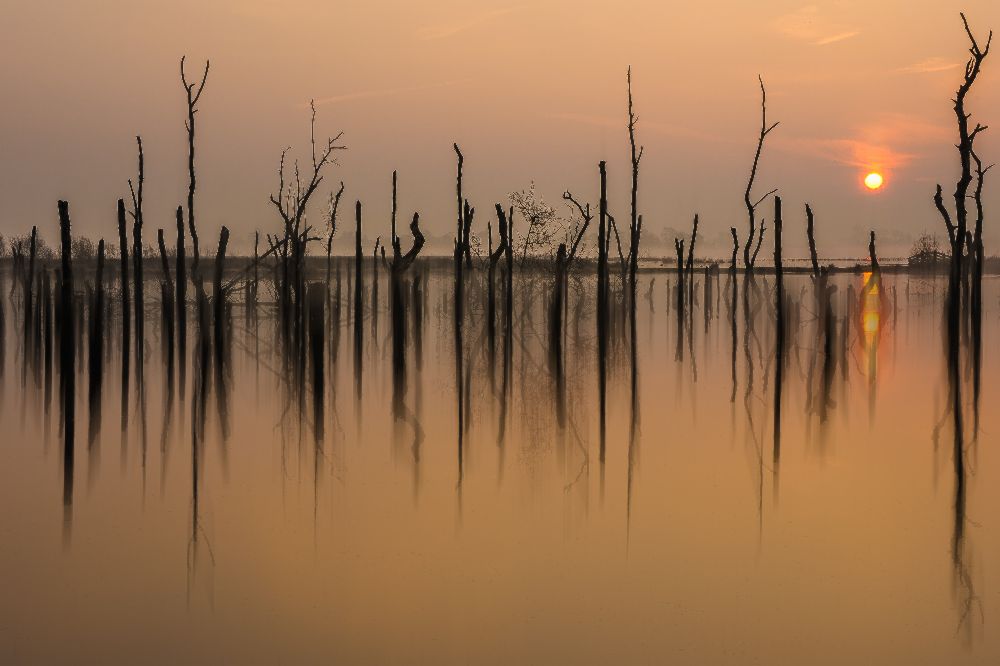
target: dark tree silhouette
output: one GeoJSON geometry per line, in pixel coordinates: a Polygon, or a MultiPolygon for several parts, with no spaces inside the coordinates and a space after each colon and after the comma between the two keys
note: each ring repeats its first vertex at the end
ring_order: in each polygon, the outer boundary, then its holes
{"type": "Polygon", "coordinates": [[[135,354],[137,363],[137,369],[141,367],[144,350],[143,260],[143,246],[142,237],[143,215],[142,209],[144,181],[144,155],[141,137],[137,136],[136,140],[138,148],[138,173],[137,182],[134,186],[131,178],[128,182],[133,205],[131,215],[133,219],[134,305],[135,354]]]}
{"type": "Polygon", "coordinates": [[[628,100],[628,131],[630,147],[631,165],[630,220],[630,238],[628,258],[630,290],[634,292],[641,230],[641,218],[638,214],[637,205],[639,166],[644,150],[642,146],[637,149],[635,135],[635,128],[638,118],[634,113],[631,83],[631,68],[629,66],[627,76],[628,100]]]}
{"type": "Polygon", "coordinates": [[[744,201],[748,216],[748,234],[744,248],[744,267],[748,272],[752,272],[764,233],[764,227],[763,222],[758,233],[756,223],[756,208],[771,195],[777,193],[776,189],[768,192],[756,201],[752,200],[752,191],[758,170],[759,162],[766,137],[778,126],[778,122],[768,125],[767,119],[766,96],[766,90],[762,79],[759,75],[761,95],[761,126],[756,149],[744,195],[744,201]],[[750,255],[756,235],[757,239],[756,250],[750,255]]]}
{"type": "MultiPolygon", "coordinates": [[[[185,121],[188,143],[188,171],[189,179],[187,199],[187,218],[189,231],[191,235],[193,248],[193,270],[196,276],[200,273],[200,257],[198,236],[195,222],[194,203],[196,188],[195,157],[195,138],[197,105],[204,90],[210,66],[210,61],[206,60],[203,74],[200,83],[196,84],[187,80],[185,70],[185,60],[186,56],[182,56],[180,63],[180,72],[182,84],[185,90],[187,107],[187,117],[185,121]]],[[[178,299],[179,304],[184,302],[178,299]]]]}

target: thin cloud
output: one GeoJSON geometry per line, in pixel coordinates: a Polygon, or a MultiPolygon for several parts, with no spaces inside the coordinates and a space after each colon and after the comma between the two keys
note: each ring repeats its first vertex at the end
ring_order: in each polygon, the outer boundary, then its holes
{"type": "Polygon", "coordinates": [[[362,99],[384,97],[449,87],[461,84],[470,79],[466,78],[438,83],[392,88],[374,89],[357,91],[321,98],[314,100],[314,104],[318,106],[334,104],[362,99]]]}
{"type": "Polygon", "coordinates": [[[815,45],[822,46],[832,44],[852,38],[860,34],[860,31],[849,31],[820,39],[814,42],[815,45]]]}
{"type": "Polygon", "coordinates": [[[897,71],[901,73],[933,73],[951,70],[960,67],[959,63],[946,60],[940,57],[931,57],[905,67],[899,68],[897,71]]]}
{"type": "Polygon", "coordinates": [[[858,36],[860,32],[852,27],[831,20],[822,15],[818,7],[814,5],[810,5],[780,16],[773,21],[773,27],[780,33],[790,38],[817,46],[824,46],[840,42],[858,36]]]}
{"type": "MultiPolygon", "coordinates": [[[[651,121],[640,120],[636,127],[640,133],[645,130],[655,134],[692,139],[719,141],[721,137],[692,128],[651,121]]],[[[606,128],[619,129],[624,133],[627,129],[627,124],[624,118],[618,119],[605,116],[567,112],[543,113],[546,118],[606,128]]]]}
{"type": "Polygon", "coordinates": [[[887,144],[874,143],[863,139],[851,138],[824,139],[806,138],[784,138],[775,141],[776,147],[785,151],[830,161],[841,165],[862,168],[878,167],[888,169],[900,168],[909,164],[918,157],[918,154],[897,149],[887,144]]]}
{"type": "Polygon", "coordinates": [[[492,21],[498,18],[512,13],[520,9],[518,6],[491,10],[462,18],[425,26],[417,30],[416,35],[419,40],[433,40],[447,38],[492,21]]]}
{"type": "Polygon", "coordinates": [[[562,120],[600,127],[617,127],[620,123],[609,117],[595,115],[567,112],[543,113],[544,117],[558,120],[562,120]]]}
{"type": "Polygon", "coordinates": [[[846,137],[831,138],[775,137],[775,146],[784,151],[822,159],[846,166],[864,168],[898,169],[909,165],[920,157],[929,146],[947,144],[950,136],[949,129],[906,114],[889,113],[878,116],[860,125],[846,137]]]}

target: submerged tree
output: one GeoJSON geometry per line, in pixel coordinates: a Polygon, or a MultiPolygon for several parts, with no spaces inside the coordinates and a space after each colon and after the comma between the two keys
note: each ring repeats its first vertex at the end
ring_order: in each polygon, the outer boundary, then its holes
{"type": "Polygon", "coordinates": [[[282,277],[279,296],[279,309],[285,322],[290,323],[295,334],[296,346],[304,351],[304,344],[300,344],[304,328],[301,321],[304,310],[304,260],[308,241],[320,239],[308,236],[312,228],[305,223],[306,211],[311,198],[323,180],[323,171],[326,166],[336,163],[334,153],[347,147],[339,143],[343,132],[327,139],[325,146],[318,150],[315,133],[316,115],[315,103],[311,101],[310,106],[310,169],[308,173],[308,180],[304,180],[297,161],[294,166],[292,179],[286,180],[286,159],[289,148],[282,150],[278,170],[278,188],[276,193],[271,194],[270,200],[282,219],[284,230],[284,237],[282,241],[282,277]]]}
{"type": "MultiPolygon", "coordinates": [[[[991,31],[984,47],[980,46],[964,15],[960,14],[971,47],[963,78],[952,103],[957,123],[960,172],[954,194],[954,219],[944,203],[941,184],[937,184],[934,202],[947,230],[951,252],[946,308],[946,339],[948,403],[951,414],[954,436],[952,455],[955,481],[954,500],[954,530],[952,540],[952,556],[955,580],[967,591],[967,606],[976,598],[972,590],[964,544],[966,492],[966,477],[960,365],[960,332],[962,317],[962,285],[965,279],[967,259],[976,256],[976,263],[981,263],[982,251],[981,189],[986,170],[975,152],[975,140],[987,127],[977,122],[970,130],[971,113],[966,110],[967,98],[981,71],[982,65],[989,53],[992,40],[991,31]],[[968,231],[968,197],[973,178],[972,161],[976,161],[978,181],[976,191],[977,216],[975,236],[968,231]],[[967,244],[972,246],[968,257],[963,255],[967,244]]],[[[981,342],[981,267],[975,267],[971,311],[973,340],[974,408],[978,416],[979,356],[981,342]]]]}
{"type": "MultiPolygon", "coordinates": [[[[210,61],[206,60],[203,74],[200,83],[196,84],[187,80],[185,70],[185,60],[186,56],[182,56],[180,63],[180,72],[182,84],[186,94],[187,116],[185,121],[188,143],[188,170],[189,180],[187,198],[187,221],[193,247],[193,269],[195,276],[199,275],[200,262],[199,241],[195,222],[194,205],[196,186],[195,161],[195,138],[197,105],[204,90],[210,66],[210,61]]],[[[177,306],[182,307],[183,303],[179,301],[177,306]]]]}
{"type": "MultiPolygon", "coordinates": [[[[989,53],[992,39],[991,31],[984,48],[980,47],[968,24],[965,15],[961,14],[966,33],[971,43],[970,51],[971,55],[966,65],[964,77],[954,99],[954,111],[956,116],[959,140],[956,146],[959,153],[960,175],[954,192],[955,216],[953,220],[943,201],[942,188],[938,185],[934,199],[935,205],[943,220],[948,234],[952,252],[952,270],[960,279],[963,269],[962,254],[968,228],[968,194],[973,178],[972,166],[975,140],[987,127],[978,123],[970,130],[971,114],[966,111],[966,99],[980,73],[982,64],[989,53]]],[[[981,243],[981,221],[977,220],[977,225],[981,243]]],[[[977,164],[982,165],[976,157],[977,164]]]]}
{"type": "Polygon", "coordinates": [[[755,182],[763,146],[766,138],[779,124],[778,121],[768,126],[766,100],[766,90],[762,79],[759,75],[761,95],[761,126],[756,149],[744,195],[744,201],[748,216],[748,233],[743,250],[745,270],[752,272],[764,234],[765,228],[762,221],[759,231],[757,227],[756,211],[758,206],[770,196],[776,193],[777,189],[771,190],[756,200],[752,200],[752,190],[755,182]],[[751,252],[756,237],[756,248],[751,255],[751,252]]]}
{"type": "Polygon", "coordinates": [[[635,276],[637,268],[642,219],[637,207],[639,167],[644,150],[641,146],[637,149],[635,134],[635,128],[639,118],[634,114],[631,80],[631,67],[629,67],[627,74],[628,106],[628,131],[631,161],[630,219],[630,234],[628,260],[628,268],[630,283],[630,299],[634,301],[635,276]]]}

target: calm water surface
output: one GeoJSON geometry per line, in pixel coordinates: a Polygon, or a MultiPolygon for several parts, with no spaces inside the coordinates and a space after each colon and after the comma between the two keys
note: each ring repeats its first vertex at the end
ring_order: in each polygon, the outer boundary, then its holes
{"type": "Polygon", "coordinates": [[[470,281],[459,392],[450,271],[425,271],[419,340],[408,321],[407,384],[394,408],[389,288],[383,271],[378,304],[366,282],[359,399],[346,277],[339,339],[324,338],[321,399],[310,369],[298,380],[277,346],[274,317],[264,305],[256,323],[234,303],[227,367],[201,369],[196,318],[191,307],[185,379],[169,386],[161,343],[158,288],[150,283],[141,385],[132,362],[123,430],[120,322],[112,311],[100,405],[90,409],[85,362],[79,373],[74,465],[68,493],[56,386],[46,407],[45,371],[24,370],[18,306],[5,275],[6,343],[0,407],[0,581],[0,661],[7,663],[767,663],[990,664],[1000,662],[1000,463],[996,443],[1000,287],[987,278],[980,423],[974,426],[971,367],[963,360],[965,503],[956,511],[956,472],[942,328],[945,281],[885,274],[879,298],[864,298],[862,275],[835,276],[833,366],[825,368],[809,277],[786,277],[788,332],[783,376],[780,447],[775,448],[775,333],[771,276],[760,276],[748,319],[738,286],[735,348],[725,273],[705,292],[704,276],[695,277],[695,308],[680,326],[674,308],[677,275],[641,272],[637,301],[634,395],[626,317],[613,313],[604,463],[601,459],[593,279],[571,279],[566,314],[564,381],[557,383],[548,354],[546,300],[551,279],[541,272],[516,278],[506,391],[502,317],[491,357],[481,273],[470,281]],[[459,445],[459,394],[466,417],[459,445]]]}

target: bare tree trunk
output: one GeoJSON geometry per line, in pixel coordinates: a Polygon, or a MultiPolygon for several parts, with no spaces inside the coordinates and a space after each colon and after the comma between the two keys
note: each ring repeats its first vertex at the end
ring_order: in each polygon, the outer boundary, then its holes
{"type": "MultiPolygon", "coordinates": [[[[750,250],[754,243],[754,239],[757,234],[756,223],[756,207],[777,190],[770,191],[754,203],[751,198],[751,194],[758,168],[764,142],[767,135],[777,127],[779,123],[767,124],[766,105],[766,92],[762,77],[758,76],[761,92],[761,127],[755,154],[752,164],[747,186],[744,195],[744,200],[748,215],[749,229],[744,250],[744,264],[747,272],[752,272],[756,257],[756,252],[751,256],[750,250]]],[[[761,238],[764,232],[762,227],[760,233],[761,238]]],[[[758,239],[758,250],[761,239],[758,239]]]]}
{"type": "MultiPolygon", "coordinates": [[[[195,156],[195,139],[197,104],[204,89],[209,71],[210,62],[206,61],[203,76],[199,84],[187,83],[184,67],[186,57],[182,57],[180,62],[181,80],[186,93],[187,109],[187,118],[185,124],[187,130],[188,146],[188,168],[189,180],[187,202],[188,225],[192,240],[193,250],[193,270],[196,275],[200,272],[200,258],[199,245],[194,212],[194,201],[196,189],[195,156]]],[[[178,304],[183,304],[182,300],[178,297],[178,304]]]]}
{"type": "Polygon", "coordinates": [[[177,233],[175,262],[176,268],[176,289],[175,293],[176,323],[178,335],[177,339],[180,373],[180,388],[182,400],[184,395],[184,390],[186,355],[186,296],[187,282],[185,258],[185,240],[183,210],[178,206],[176,212],[176,229],[177,233]]]}
{"type": "Polygon", "coordinates": [[[598,364],[600,413],[600,442],[599,459],[602,466],[605,462],[606,452],[606,395],[607,373],[608,331],[608,258],[607,254],[609,237],[608,229],[607,181],[606,161],[599,161],[600,189],[598,239],[597,293],[597,310],[598,364]]]}
{"type": "Polygon", "coordinates": [[[68,537],[72,515],[75,450],[75,325],[73,276],[71,250],[72,244],[70,220],[67,201],[58,201],[61,240],[60,307],[61,320],[59,324],[60,332],[60,375],[61,401],[63,412],[63,484],[64,536],[68,537]]]}
{"type": "Polygon", "coordinates": [[[141,368],[144,352],[144,314],[143,291],[143,254],[142,231],[143,219],[142,206],[144,179],[144,159],[141,138],[137,136],[138,152],[138,178],[137,189],[132,189],[133,207],[133,238],[134,284],[135,348],[137,371],[141,368]]]}

